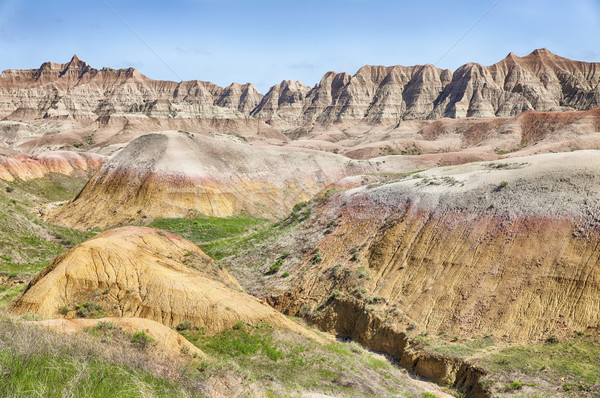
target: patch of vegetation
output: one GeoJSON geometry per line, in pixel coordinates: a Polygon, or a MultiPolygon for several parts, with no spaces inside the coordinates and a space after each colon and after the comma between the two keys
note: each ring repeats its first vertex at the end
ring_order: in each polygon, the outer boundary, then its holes
{"type": "Polygon", "coordinates": [[[407,147],[403,150],[401,152],[402,155],[421,155],[422,153],[421,149],[415,144],[417,143],[412,143],[412,145],[407,147]]]}
{"type": "Polygon", "coordinates": [[[132,337],[131,338],[131,343],[136,347],[142,349],[144,349],[154,342],[154,339],[146,334],[143,330],[138,332],[134,333],[132,337]]]}
{"type": "Polygon", "coordinates": [[[478,339],[471,340],[466,342],[455,343],[451,343],[441,340],[433,342],[428,348],[428,351],[445,356],[460,357],[465,358],[486,348],[495,346],[496,343],[493,338],[488,336],[478,339]]]}
{"type": "Polygon", "coordinates": [[[484,366],[493,371],[517,371],[527,375],[533,375],[543,369],[546,373],[550,372],[559,377],[572,380],[593,384],[600,382],[600,345],[597,338],[589,336],[578,336],[568,341],[551,344],[545,343],[510,347],[504,348],[495,353],[478,360],[484,366]]]}
{"type": "Polygon", "coordinates": [[[43,213],[43,206],[51,202],[70,199],[81,189],[87,180],[85,177],[74,177],[52,174],[47,177],[28,181],[15,181],[8,183],[0,181],[0,185],[5,184],[5,189],[0,189],[0,253],[0,267],[4,275],[18,274],[24,277],[30,277],[37,273],[50,264],[55,257],[77,244],[94,236],[95,232],[88,232],[56,226],[45,222],[38,216],[43,213]]]}
{"type": "Polygon", "coordinates": [[[206,379],[226,373],[235,377],[242,377],[245,383],[259,385],[263,388],[269,389],[286,390],[285,394],[276,396],[295,396],[297,392],[316,391],[326,394],[346,396],[350,391],[352,396],[416,396],[416,394],[407,394],[401,371],[386,360],[377,358],[354,343],[334,342],[322,345],[304,337],[265,324],[251,325],[240,323],[231,329],[210,336],[196,331],[182,331],[181,334],[208,355],[209,359],[201,364],[201,378],[206,379]]]}
{"type": "Polygon", "coordinates": [[[513,148],[509,150],[495,150],[496,154],[501,155],[509,154],[510,153],[516,152],[524,148],[527,144],[527,140],[523,138],[518,146],[513,148]]]}
{"type": "Polygon", "coordinates": [[[522,388],[522,387],[526,384],[518,380],[515,380],[504,388],[508,391],[514,390],[518,390],[522,388]]]}
{"type": "MultiPolygon", "coordinates": [[[[165,369],[165,364],[156,365],[156,360],[146,357],[144,353],[131,347],[127,343],[109,344],[99,341],[91,336],[79,335],[75,336],[63,335],[14,321],[3,319],[0,323],[0,340],[2,344],[0,351],[0,366],[2,373],[0,380],[0,396],[9,397],[123,397],[140,398],[148,396],[157,397],[188,397],[201,395],[194,381],[185,377],[174,378],[161,374],[159,368],[165,369]]],[[[174,369],[176,374],[183,374],[180,370],[174,369]]]]}
{"type": "Polygon", "coordinates": [[[100,304],[93,302],[87,302],[76,305],[75,309],[78,317],[87,318],[100,318],[107,315],[103,312],[103,308],[100,304]]]}
{"type": "Polygon", "coordinates": [[[321,262],[322,260],[322,256],[320,252],[320,250],[318,247],[314,249],[313,254],[313,255],[310,260],[312,264],[317,264],[321,262]]]}
{"type": "Polygon", "coordinates": [[[181,236],[195,243],[200,245],[222,239],[238,236],[264,224],[267,220],[248,217],[228,217],[226,218],[212,217],[202,215],[189,219],[185,218],[157,219],[151,222],[148,226],[165,230],[181,236]]]}

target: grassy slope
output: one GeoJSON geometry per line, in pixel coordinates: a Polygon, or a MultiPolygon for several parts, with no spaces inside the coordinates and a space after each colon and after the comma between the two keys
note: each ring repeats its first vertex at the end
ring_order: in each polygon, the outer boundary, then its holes
{"type": "MultiPolygon", "coordinates": [[[[90,334],[63,335],[18,321],[3,319],[0,322],[0,365],[2,372],[0,379],[0,396],[7,397],[133,397],[185,397],[202,396],[200,385],[181,373],[169,376],[160,373],[165,364],[151,354],[152,347],[140,348],[133,344],[131,337],[114,327],[106,330],[90,330],[90,334]]],[[[170,370],[174,368],[171,363],[170,370]]]]}
{"type": "Polygon", "coordinates": [[[327,345],[321,345],[288,331],[276,329],[267,325],[247,325],[239,323],[233,329],[210,336],[204,335],[201,328],[181,331],[184,336],[209,355],[210,359],[201,363],[202,378],[206,379],[225,374],[240,381],[247,390],[266,390],[267,396],[274,397],[295,396],[302,392],[313,391],[338,396],[421,397],[424,392],[409,384],[409,376],[393,365],[385,358],[366,351],[356,344],[333,341],[327,345]]]}
{"type": "Polygon", "coordinates": [[[56,256],[73,246],[93,236],[94,232],[86,232],[57,226],[49,224],[40,219],[38,211],[46,204],[71,199],[83,186],[87,180],[86,176],[72,177],[57,174],[53,174],[44,178],[27,181],[16,181],[8,183],[0,179],[0,310],[6,307],[9,301],[23,290],[27,281],[53,261],[56,256]]]}
{"type": "Polygon", "coordinates": [[[94,235],[90,232],[85,232],[53,225],[44,222],[35,214],[35,210],[48,203],[70,199],[79,191],[86,181],[86,177],[71,177],[59,175],[51,175],[45,178],[25,182],[19,181],[8,183],[0,181],[0,273],[5,275],[30,277],[38,272],[46,266],[59,254],[94,235]]]}

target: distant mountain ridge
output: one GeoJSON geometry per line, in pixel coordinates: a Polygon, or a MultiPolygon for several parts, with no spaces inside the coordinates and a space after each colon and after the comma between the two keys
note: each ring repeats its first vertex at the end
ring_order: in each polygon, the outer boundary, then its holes
{"type": "Polygon", "coordinates": [[[573,61],[556,55],[545,49],[539,49],[522,58],[511,53],[501,61],[488,67],[473,63],[466,64],[453,71],[439,69],[430,64],[413,66],[364,66],[355,74],[328,72],[312,89],[300,82],[286,80],[272,87],[264,96],[250,83],[242,85],[234,83],[224,89],[212,83],[196,80],[179,82],[152,80],[132,68],[118,70],[109,68],[94,69],[75,55],[67,64],[47,62],[37,69],[3,71],[0,77],[0,119],[12,120],[53,119],[72,119],[85,122],[104,121],[113,117],[133,116],[163,119],[184,119],[248,121],[259,120],[274,124],[306,125],[311,124],[327,124],[335,122],[393,124],[401,120],[476,117],[513,116],[528,110],[546,111],[585,110],[600,108],[600,63],[573,61]]]}

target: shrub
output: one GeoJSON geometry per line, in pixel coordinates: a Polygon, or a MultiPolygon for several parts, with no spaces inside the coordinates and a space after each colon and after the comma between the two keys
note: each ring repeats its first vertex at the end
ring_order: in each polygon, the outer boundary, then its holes
{"type": "Polygon", "coordinates": [[[511,383],[512,384],[507,385],[505,389],[508,391],[509,390],[518,390],[522,388],[525,384],[522,382],[518,380],[516,380],[511,383]]]}
{"type": "Polygon", "coordinates": [[[356,270],[358,278],[367,278],[368,276],[368,270],[362,267],[361,267],[356,270]]]}
{"type": "Polygon", "coordinates": [[[312,258],[311,259],[311,263],[313,264],[317,264],[321,262],[322,260],[322,258],[319,247],[314,250],[314,254],[312,258]]]}
{"type": "Polygon", "coordinates": [[[69,312],[70,310],[71,309],[65,306],[60,306],[62,307],[59,307],[58,311],[61,315],[66,316],[69,312]]]}
{"type": "Polygon", "coordinates": [[[499,187],[502,188],[506,187],[508,185],[508,181],[504,180],[500,182],[499,187]]]}
{"type": "Polygon", "coordinates": [[[285,271],[282,275],[282,278],[286,278],[289,277],[290,273],[286,271],[286,273],[285,271]]]}
{"type": "Polygon", "coordinates": [[[102,311],[103,307],[99,304],[94,302],[87,302],[82,304],[78,304],[75,308],[79,317],[86,318],[98,318],[104,316],[104,314],[102,311]]]}
{"type": "Polygon", "coordinates": [[[189,330],[192,328],[192,324],[191,321],[187,320],[185,321],[183,321],[176,326],[176,330],[178,331],[189,330]]]}
{"type": "Polygon", "coordinates": [[[153,342],[154,342],[154,339],[146,334],[143,330],[138,332],[134,333],[131,339],[131,343],[135,346],[141,349],[145,348],[153,342]]]}
{"type": "Polygon", "coordinates": [[[559,343],[559,339],[557,335],[553,334],[546,340],[546,343],[551,344],[557,344],[559,343]]]}
{"type": "Polygon", "coordinates": [[[241,330],[244,326],[244,322],[240,321],[235,324],[234,323],[233,329],[236,330],[241,330]]]}
{"type": "Polygon", "coordinates": [[[274,264],[271,265],[269,269],[266,273],[267,275],[271,275],[277,273],[283,264],[283,260],[281,257],[277,259],[274,264]]]}
{"type": "Polygon", "coordinates": [[[99,330],[111,330],[115,329],[116,325],[112,322],[106,321],[100,321],[102,322],[98,322],[94,329],[99,330]]]}
{"type": "Polygon", "coordinates": [[[358,261],[359,246],[354,246],[350,251],[351,255],[352,253],[351,261],[358,261]]]}

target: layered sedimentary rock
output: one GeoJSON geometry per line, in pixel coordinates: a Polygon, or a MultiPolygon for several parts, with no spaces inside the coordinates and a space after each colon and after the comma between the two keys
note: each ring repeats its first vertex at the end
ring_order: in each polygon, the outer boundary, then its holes
{"type": "MultiPolygon", "coordinates": [[[[316,207],[317,213],[300,229],[280,238],[282,242],[297,242],[286,250],[293,252],[280,270],[291,273],[287,279],[258,275],[251,278],[255,295],[270,291],[287,291],[282,294],[269,294],[272,304],[290,314],[302,314],[325,328],[367,342],[375,348],[386,343],[373,338],[384,324],[399,330],[438,332],[471,338],[489,335],[510,341],[531,341],[547,339],[552,334],[567,336],[578,330],[598,327],[600,323],[600,181],[600,151],[579,151],[571,153],[542,155],[436,169],[392,181],[384,180],[336,194],[327,203],[316,207]]],[[[266,267],[280,255],[282,244],[259,249],[266,267]]],[[[249,252],[246,256],[231,260],[234,272],[247,273],[243,268],[246,261],[261,261],[249,252]]]]}
{"type": "Polygon", "coordinates": [[[95,69],[75,56],[66,64],[46,62],[39,69],[23,70],[4,70],[0,76],[0,118],[11,120],[29,120],[38,118],[55,119],[69,119],[91,123],[108,124],[112,118],[139,117],[153,119],[185,119],[204,120],[208,125],[220,119],[243,120],[256,105],[262,97],[252,85],[232,85],[225,89],[209,82],[197,81],[172,82],[152,80],[142,75],[133,68],[116,70],[109,68],[95,69]]]}
{"type": "Polygon", "coordinates": [[[95,69],[75,56],[67,64],[45,63],[38,69],[24,70],[6,70],[0,76],[0,118],[11,120],[29,120],[39,118],[72,119],[89,123],[108,123],[112,120],[129,117],[129,122],[136,123],[135,117],[149,119],[155,126],[168,120],[172,128],[186,120],[217,128],[248,128],[248,118],[270,122],[282,122],[298,126],[311,123],[324,124],[339,121],[393,124],[400,120],[419,118],[512,116],[528,110],[548,111],[567,110],[586,110],[600,107],[600,64],[574,61],[557,56],[545,49],[539,49],[522,58],[510,53],[504,60],[488,67],[472,63],[462,66],[454,72],[437,68],[431,65],[403,66],[364,66],[354,75],[330,72],[312,89],[299,82],[285,81],[272,87],[264,97],[250,84],[240,85],[235,83],[226,88],[202,81],[168,82],[149,79],[133,69],[95,69]]]}
{"type": "Polygon", "coordinates": [[[101,155],[90,153],[81,153],[65,151],[53,151],[51,152],[45,152],[34,156],[21,153],[7,152],[3,154],[0,152],[0,179],[6,181],[13,181],[17,179],[25,181],[37,178],[42,178],[52,173],[68,175],[72,175],[80,173],[87,174],[91,174],[95,172],[106,162],[107,158],[101,155]]]}
{"type": "Polygon", "coordinates": [[[53,222],[77,227],[106,226],[123,224],[144,218],[193,216],[198,213],[213,216],[224,217],[244,213],[265,217],[275,218],[287,214],[296,203],[307,200],[335,180],[350,175],[377,171],[410,169],[416,166],[408,160],[392,159],[383,164],[367,161],[354,161],[339,155],[324,152],[293,148],[263,146],[253,147],[229,140],[171,131],[149,134],[135,140],[102,167],[74,199],[49,216],[53,222]]]}
{"type": "Polygon", "coordinates": [[[82,303],[93,303],[96,312],[119,317],[133,317],[150,319],[171,327],[188,320],[192,325],[204,326],[208,334],[231,328],[238,322],[258,323],[262,322],[295,330],[312,337],[313,335],[260,301],[240,291],[237,281],[226,271],[221,269],[195,245],[177,236],[157,229],[138,227],[126,227],[107,231],[75,247],[66,253],[59,256],[52,264],[34,278],[9,310],[16,315],[31,312],[47,318],[60,318],[65,314],[75,316],[80,312],[82,303]]]}

